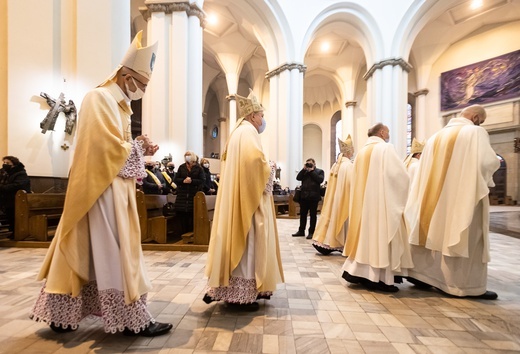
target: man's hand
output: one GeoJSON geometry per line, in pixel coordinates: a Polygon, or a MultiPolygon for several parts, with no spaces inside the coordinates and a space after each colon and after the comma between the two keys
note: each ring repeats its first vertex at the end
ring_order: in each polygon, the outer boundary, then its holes
{"type": "Polygon", "coordinates": [[[159,148],[159,146],[154,144],[153,143],[149,138],[147,135],[140,135],[135,139],[142,142],[142,146],[144,151],[144,156],[153,156],[159,148]]]}

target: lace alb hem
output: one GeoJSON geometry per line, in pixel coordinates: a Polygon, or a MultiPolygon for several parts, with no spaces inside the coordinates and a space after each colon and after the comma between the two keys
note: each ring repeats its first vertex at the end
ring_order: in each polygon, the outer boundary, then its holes
{"type": "Polygon", "coordinates": [[[142,295],[140,299],[128,305],[125,304],[124,293],[118,290],[112,289],[98,291],[96,282],[92,281],[84,286],[79,296],[75,297],[64,294],[54,294],[45,292],[45,284],[42,288],[31,313],[30,318],[37,321],[64,327],[70,326],[74,329],[78,328],[79,322],[86,317],[91,316],[101,317],[104,324],[104,331],[107,333],[113,333],[120,332],[127,328],[135,332],[145,329],[150,323],[154,323],[155,321],[147,309],[146,300],[146,294],[142,295]]]}
{"type": "Polygon", "coordinates": [[[317,246],[328,250],[335,251],[343,252],[344,247],[330,247],[329,245],[316,241],[315,240],[312,244],[317,246]]]}
{"type": "Polygon", "coordinates": [[[122,169],[119,171],[118,176],[127,179],[133,178],[137,179],[137,183],[141,182],[142,185],[142,179],[147,176],[144,166],[145,163],[143,158],[144,150],[142,146],[142,142],[135,140],[131,142],[132,145],[130,154],[125,163],[122,169]]]}
{"type": "Polygon", "coordinates": [[[255,302],[259,298],[267,298],[272,296],[273,292],[257,292],[256,279],[246,279],[244,278],[231,276],[229,280],[229,286],[222,286],[214,288],[207,287],[206,294],[215,301],[225,301],[231,303],[246,304],[255,302]]]}

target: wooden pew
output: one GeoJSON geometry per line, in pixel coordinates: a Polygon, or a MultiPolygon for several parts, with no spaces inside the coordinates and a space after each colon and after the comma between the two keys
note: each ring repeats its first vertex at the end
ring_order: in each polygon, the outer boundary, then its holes
{"type": "Polygon", "coordinates": [[[50,229],[56,227],[62,214],[65,198],[65,193],[47,193],[43,194],[37,193],[30,193],[20,190],[15,197],[15,222],[14,241],[20,241],[33,236],[36,240],[43,241],[47,241],[50,229]]]}
{"type": "Polygon", "coordinates": [[[202,192],[198,191],[194,198],[194,228],[193,232],[189,232],[182,235],[183,243],[187,244],[192,243],[195,245],[209,245],[209,242],[216,199],[216,195],[206,195],[202,192]]]}
{"type": "MultiPolygon", "coordinates": [[[[299,218],[300,210],[300,204],[296,202],[295,203],[293,199],[294,195],[293,191],[289,196],[289,202],[288,200],[289,206],[289,214],[288,218],[299,218]]],[[[317,212],[320,213],[323,205],[323,197],[322,197],[318,204],[317,212]]]]}
{"type": "Polygon", "coordinates": [[[141,231],[141,243],[154,241],[162,244],[167,243],[168,227],[168,222],[173,219],[173,216],[169,217],[165,217],[163,214],[163,206],[168,202],[175,202],[175,195],[157,195],[145,194],[141,191],[137,191],[136,196],[137,206],[141,231]]]}
{"type": "Polygon", "coordinates": [[[275,210],[277,217],[281,217],[286,216],[289,211],[289,202],[290,194],[285,194],[287,195],[273,195],[273,198],[275,210]]]}

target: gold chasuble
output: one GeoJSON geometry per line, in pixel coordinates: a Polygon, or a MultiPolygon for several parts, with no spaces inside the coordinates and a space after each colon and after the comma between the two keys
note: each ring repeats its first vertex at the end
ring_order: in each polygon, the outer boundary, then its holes
{"type": "Polygon", "coordinates": [[[209,246],[207,263],[205,274],[209,278],[208,285],[211,288],[228,287],[233,277],[232,273],[239,265],[248,252],[254,252],[254,261],[252,267],[253,277],[256,282],[256,288],[258,292],[267,292],[276,290],[276,284],[283,282],[283,275],[276,224],[272,192],[265,192],[271,173],[271,168],[263,153],[260,137],[255,127],[247,121],[242,119],[237,124],[228,141],[227,146],[222,158],[219,188],[217,196],[209,246]]]}
{"type": "Polygon", "coordinates": [[[135,201],[135,180],[117,177],[129,156],[131,148],[130,122],[131,108],[125,101],[122,91],[115,83],[109,81],[103,85],[89,92],[84,98],[78,121],[77,143],[70,172],[63,213],[58,227],[38,276],[38,280],[46,279],[45,291],[49,293],[68,294],[74,297],[79,295],[82,288],[89,280],[90,263],[91,255],[88,218],[88,212],[104,192],[111,184],[118,201],[128,206],[127,211],[122,208],[121,217],[128,219],[125,232],[119,232],[123,275],[123,284],[126,304],[138,300],[142,294],[146,293],[150,286],[138,262],[142,257],[137,211],[135,201]]]}
{"type": "Polygon", "coordinates": [[[347,228],[347,220],[349,216],[350,190],[350,181],[353,164],[347,157],[341,154],[336,163],[332,166],[324,199],[323,205],[313,238],[314,241],[321,247],[334,250],[339,249],[343,250],[347,228]]]}
{"type": "Polygon", "coordinates": [[[379,137],[373,136],[368,138],[367,142],[355,158],[352,175],[351,184],[349,228],[344,253],[348,258],[345,263],[344,268],[349,274],[368,279],[374,282],[382,281],[386,284],[393,284],[393,275],[413,266],[410,253],[404,221],[403,213],[407,198],[409,186],[408,175],[404,166],[395,151],[393,145],[386,143],[379,137]]]}

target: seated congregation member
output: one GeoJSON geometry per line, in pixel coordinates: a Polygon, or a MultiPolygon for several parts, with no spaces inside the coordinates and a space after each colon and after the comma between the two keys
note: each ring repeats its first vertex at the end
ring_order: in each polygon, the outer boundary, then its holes
{"type": "Polygon", "coordinates": [[[207,303],[214,301],[226,301],[230,307],[253,312],[259,308],[258,299],[269,299],[278,284],[284,281],[272,191],[276,165],[269,162],[264,155],[260,137],[266,126],[263,108],[252,91],[247,98],[236,95],[239,119],[228,140],[224,153],[222,154],[221,177],[215,208],[205,274],[209,277],[207,290],[203,300],[207,303]]]}
{"type": "Polygon", "coordinates": [[[142,179],[143,185],[143,192],[146,194],[154,194],[159,195],[164,194],[168,194],[169,189],[163,176],[160,172],[156,172],[155,163],[151,161],[148,161],[145,163],[146,177],[142,179]]]}
{"type": "Polygon", "coordinates": [[[174,194],[176,193],[177,186],[174,181],[175,177],[175,170],[174,172],[175,167],[174,163],[172,161],[168,161],[165,167],[164,171],[161,172],[161,173],[165,180],[166,184],[169,188],[168,187],[168,192],[174,194]]]}
{"type": "Polygon", "coordinates": [[[89,315],[100,316],[106,333],[122,332],[126,335],[158,336],[171,331],[172,324],[156,322],[146,307],[147,294],[152,288],[145,269],[136,199],[136,179],[145,177],[143,156],[152,156],[158,149],[145,134],[133,140],[130,132],[131,100],[139,100],[143,95],[151,76],[158,43],[145,47],[141,46],[141,31],[136,36],[119,66],[104,83],[86,94],[79,113],[77,144],[70,172],[63,213],[37,280],[46,280],[39,294],[31,314],[33,320],[46,322],[54,331],[62,333],[76,330],[81,320],[89,315]]]}
{"type": "Polygon", "coordinates": [[[338,139],[341,153],[340,153],[336,162],[331,168],[329,181],[324,199],[323,205],[313,238],[313,245],[317,251],[325,255],[329,254],[334,251],[343,252],[348,228],[349,207],[350,197],[350,182],[353,165],[351,161],[354,151],[350,134],[345,141],[338,139]]]}
{"type": "Polygon", "coordinates": [[[378,290],[388,292],[395,292],[399,290],[394,284],[394,276],[406,275],[407,268],[413,267],[403,214],[408,194],[409,180],[405,167],[392,145],[388,143],[389,139],[389,128],[379,122],[368,130],[369,139],[357,155],[353,165],[350,202],[349,225],[344,255],[348,257],[343,266],[343,278],[351,283],[358,283],[371,290],[378,290]]]}
{"type": "MultiPolygon", "coordinates": [[[[24,165],[17,157],[11,156],[3,156],[3,163],[2,167],[3,173],[2,183],[0,185],[0,207],[4,210],[9,227],[9,231],[14,232],[15,212],[15,197],[18,190],[24,190],[29,194],[31,191],[31,184],[24,165]]],[[[8,238],[15,238],[12,233],[8,238]]]]}
{"type": "Polygon", "coordinates": [[[425,142],[421,142],[413,138],[411,148],[410,154],[408,155],[404,161],[405,166],[408,172],[410,179],[410,189],[414,178],[415,174],[418,168],[420,159],[423,149],[425,145],[425,142]]]}
{"type": "Polygon", "coordinates": [[[410,233],[411,250],[415,268],[409,271],[409,281],[423,287],[427,285],[435,287],[450,295],[462,297],[466,296],[487,299],[497,299],[497,294],[487,290],[487,265],[490,260],[489,239],[489,187],[494,186],[492,176],[499,167],[499,162],[490,144],[488,133],[484,128],[478,126],[486,120],[486,111],[479,105],[473,105],[462,110],[460,117],[451,119],[447,125],[428,140],[422,154],[420,166],[407,203],[405,214],[410,233]]]}
{"type": "Polygon", "coordinates": [[[183,234],[193,231],[193,218],[194,198],[197,192],[202,190],[205,179],[204,173],[202,168],[198,162],[198,156],[192,151],[188,151],[184,154],[185,162],[179,166],[174,182],[177,186],[177,196],[175,202],[175,208],[176,212],[180,217],[183,234]]]}
{"type": "Polygon", "coordinates": [[[202,157],[201,161],[201,165],[203,169],[205,177],[205,181],[203,187],[203,192],[207,195],[217,194],[216,193],[216,187],[213,181],[212,181],[210,169],[210,163],[208,159],[202,157]]]}

